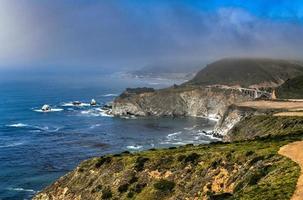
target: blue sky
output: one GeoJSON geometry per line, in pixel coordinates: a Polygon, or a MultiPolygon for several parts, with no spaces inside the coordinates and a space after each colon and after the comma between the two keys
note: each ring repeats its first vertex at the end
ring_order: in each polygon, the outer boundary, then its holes
{"type": "Polygon", "coordinates": [[[303,33],[303,1],[294,0],[196,0],[74,0],[0,0],[0,69],[23,69],[37,68],[44,69],[51,68],[55,70],[64,69],[102,69],[106,70],[113,69],[138,68],[149,65],[155,65],[169,63],[184,63],[184,65],[195,65],[226,57],[265,57],[302,59],[303,43],[301,37],[303,33]]]}

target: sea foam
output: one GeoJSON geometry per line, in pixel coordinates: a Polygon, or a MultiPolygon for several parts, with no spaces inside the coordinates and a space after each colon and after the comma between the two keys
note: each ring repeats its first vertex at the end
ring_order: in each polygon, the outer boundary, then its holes
{"type": "Polygon", "coordinates": [[[26,127],[29,125],[22,123],[18,123],[14,124],[6,125],[8,127],[16,127],[17,128],[26,127]]]}

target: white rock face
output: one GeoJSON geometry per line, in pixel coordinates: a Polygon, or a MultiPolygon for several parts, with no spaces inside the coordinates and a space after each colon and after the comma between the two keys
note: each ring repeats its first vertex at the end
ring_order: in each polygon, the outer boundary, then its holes
{"type": "Polygon", "coordinates": [[[114,115],[122,116],[120,115],[155,116],[188,116],[211,117],[219,119],[223,116],[229,105],[240,102],[241,102],[253,99],[248,95],[246,95],[238,91],[226,89],[198,87],[185,87],[183,88],[172,88],[160,90],[154,92],[150,92],[138,94],[133,94],[117,98],[113,103],[112,110],[114,115]]]}

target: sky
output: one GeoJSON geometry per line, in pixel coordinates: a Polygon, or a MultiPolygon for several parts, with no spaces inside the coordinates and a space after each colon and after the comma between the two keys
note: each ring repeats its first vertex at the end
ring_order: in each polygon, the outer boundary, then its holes
{"type": "Polygon", "coordinates": [[[266,57],[292,59],[303,59],[303,1],[299,0],[182,0],[0,0],[0,70],[14,69],[19,70],[63,70],[89,70],[104,71],[139,68],[144,66],[171,63],[183,63],[187,65],[207,62],[226,57],[266,57]]]}

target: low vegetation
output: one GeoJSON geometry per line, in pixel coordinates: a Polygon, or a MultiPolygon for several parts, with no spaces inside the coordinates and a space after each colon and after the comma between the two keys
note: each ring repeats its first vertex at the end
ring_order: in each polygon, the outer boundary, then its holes
{"type": "MultiPolygon", "coordinates": [[[[295,126],[284,126],[289,134],[281,133],[268,137],[252,140],[229,143],[220,142],[207,145],[200,145],[196,146],[190,145],[176,148],[153,150],[136,153],[131,153],[92,159],[85,161],[75,170],[59,180],[54,184],[43,191],[44,194],[51,195],[60,193],[60,188],[69,188],[65,194],[65,199],[75,199],[81,195],[82,199],[176,199],[196,198],[201,199],[254,199],[258,200],[269,199],[289,199],[294,192],[300,169],[298,165],[287,158],[276,154],[280,147],[286,144],[303,138],[303,133],[290,134],[290,130],[296,130],[295,126]]],[[[270,126],[276,126],[273,119],[270,126]]],[[[266,121],[265,117],[258,120],[266,121]]],[[[263,129],[271,131],[269,127],[263,129]]]]}
{"type": "Polygon", "coordinates": [[[237,141],[242,140],[253,139],[261,137],[270,137],[288,135],[299,134],[303,133],[303,117],[280,116],[260,115],[258,116],[253,116],[247,117],[235,126],[229,133],[228,138],[232,141],[237,141]]]}
{"type": "Polygon", "coordinates": [[[229,58],[225,59],[219,60],[210,64],[199,72],[197,74],[188,84],[199,85],[223,84],[226,85],[240,85],[244,87],[247,87],[251,85],[268,83],[263,86],[272,86],[276,85],[281,84],[281,80],[285,81],[289,79],[293,78],[299,75],[303,75],[303,71],[302,64],[291,61],[283,60],[266,59],[240,58],[229,58]]]}
{"type": "Polygon", "coordinates": [[[287,80],[286,82],[277,88],[276,93],[276,94],[278,98],[287,99],[303,99],[303,76],[299,76],[292,79],[287,80]]]}

